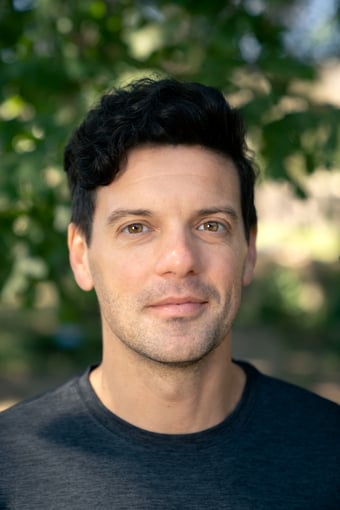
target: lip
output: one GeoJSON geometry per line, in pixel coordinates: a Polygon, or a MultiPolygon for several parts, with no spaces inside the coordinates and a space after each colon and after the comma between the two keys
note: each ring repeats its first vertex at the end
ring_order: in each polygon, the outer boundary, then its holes
{"type": "Polygon", "coordinates": [[[193,296],[182,296],[178,297],[172,296],[161,299],[161,300],[151,304],[148,308],[153,312],[161,316],[166,318],[177,317],[192,317],[197,315],[201,313],[207,304],[207,300],[199,297],[193,296]]]}
{"type": "Polygon", "coordinates": [[[154,307],[172,305],[179,305],[192,303],[199,304],[203,304],[207,302],[208,301],[204,299],[199,297],[191,296],[171,296],[162,299],[152,304],[149,306],[154,307]]]}

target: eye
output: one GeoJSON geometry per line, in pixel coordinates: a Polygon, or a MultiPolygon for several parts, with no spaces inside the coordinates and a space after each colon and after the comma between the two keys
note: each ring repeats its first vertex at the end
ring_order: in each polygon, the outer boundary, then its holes
{"type": "Polygon", "coordinates": [[[146,226],[144,224],[140,223],[134,223],[127,225],[122,231],[122,232],[130,234],[140,234],[145,232],[148,230],[146,226]]]}
{"type": "Polygon", "coordinates": [[[215,221],[207,221],[203,223],[198,227],[198,230],[202,231],[215,232],[222,232],[226,230],[226,227],[221,222],[215,221]]]}

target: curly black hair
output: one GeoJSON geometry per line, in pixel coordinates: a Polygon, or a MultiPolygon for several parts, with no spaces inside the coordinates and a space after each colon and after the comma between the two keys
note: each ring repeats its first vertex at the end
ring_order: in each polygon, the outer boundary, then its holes
{"type": "Polygon", "coordinates": [[[93,217],[95,206],[96,188],[107,185],[112,182],[126,160],[129,150],[144,145],[191,145],[200,146],[223,154],[232,160],[238,173],[241,193],[241,208],[246,238],[248,242],[251,227],[256,225],[257,218],[254,200],[254,186],[256,178],[255,166],[247,148],[243,122],[239,112],[228,104],[221,92],[212,87],[197,83],[181,82],[169,78],[157,80],[144,78],[131,83],[126,87],[118,89],[104,95],[97,106],[90,110],[83,122],[74,132],[65,150],[64,157],[64,167],[68,177],[72,201],[72,210],[71,221],[75,223],[85,236],[86,240],[90,244],[93,217]]]}

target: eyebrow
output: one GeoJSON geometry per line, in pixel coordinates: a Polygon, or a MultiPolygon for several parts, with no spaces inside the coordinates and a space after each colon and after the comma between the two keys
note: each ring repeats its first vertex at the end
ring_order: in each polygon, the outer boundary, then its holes
{"type": "Polygon", "coordinates": [[[207,216],[215,214],[221,213],[225,214],[229,216],[234,220],[238,220],[238,215],[236,211],[231,207],[212,207],[210,208],[204,208],[197,211],[196,210],[196,214],[199,216],[207,216]]]}
{"type": "Polygon", "coordinates": [[[117,209],[113,211],[112,211],[109,216],[107,220],[107,224],[109,225],[113,224],[120,219],[123,218],[130,216],[152,216],[152,212],[150,210],[146,209],[117,209]]]}
{"type": "MultiPolygon", "coordinates": [[[[110,225],[114,224],[117,220],[131,216],[150,217],[154,214],[151,210],[147,209],[127,209],[123,208],[121,209],[117,209],[111,212],[107,220],[107,224],[110,225]]],[[[233,220],[237,220],[238,216],[235,210],[231,207],[212,207],[208,208],[203,208],[195,211],[195,216],[207,216],[222,213],[230,216],[233,220]]]]}

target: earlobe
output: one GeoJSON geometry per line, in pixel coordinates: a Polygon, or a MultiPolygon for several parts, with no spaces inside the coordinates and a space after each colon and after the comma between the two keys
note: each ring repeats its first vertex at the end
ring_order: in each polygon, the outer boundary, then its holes
{"type": "Polygon", "coordinates": [[[252,281],[256,262],[257,255],[256,244],[257,230],[256,226],[251,229],[249,239],[247,256],[244,269],[243,278],[243,285],[246,286],[252,281]]]}
{"type": "Polygon", "coordinates": [[[76,281],[80,288],[85,291],[90,291],[93,287],[93,282],[88,260],[88,246],[84,235],[77,227],[74,223],[71,223],[68,228],[68,240],[69,258],[71,267],[76,281]]]}

